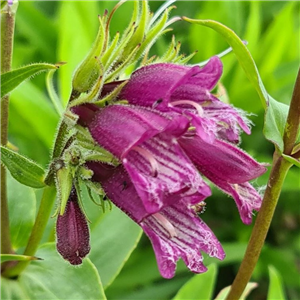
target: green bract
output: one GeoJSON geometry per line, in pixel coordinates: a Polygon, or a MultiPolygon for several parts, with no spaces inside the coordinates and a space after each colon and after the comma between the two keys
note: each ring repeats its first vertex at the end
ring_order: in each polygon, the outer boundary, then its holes
{"type": "MultiPolygon", "coordinates": [[[[77,69],[73,78],[73,89],[69,106],[76,106],[85,103],[95,103],[101,105],[98,100],[104,83],[112,81],[123,76],[129,66],[136,66],[139,60],[143,57],[141,65],[149,64],[155,57],[148,59],[148,53],[151,47],[160,35],[168,31],[168,14],[175,7],[170,7],[165,10],[160,19],[156,21],[156,17],[152,17],[149,10],[147,1],[134,1],[134,7],[131,20],[127,28],[124,32],[121,37],[118,31],[111,40],[109,29],[111,20],[115,12],[123,3],[123,0],[115,6],[110,15],[105,14],[99,17],[100,26],[92,48],[87,56],[81,63],[77,69]]],[[[170,47],[169,54],[157,59],[162,62],[172,62],[183,63],[189,60],[194,54],[194,53],[186,58],[179,54],[180,43],[174,49],[173,45],[175,42],[173,41],[170,47]]],[[[115,97],[123,86],[121,86],[113,92],[115,97]]],[[[111,101],[111,99],[105,99],[105,101],[111,101]]]]}
{"type": "Polygon", "coordinates": [[[1,146],[1,162],[7,167],[11,174],[16,180],[25,185],[35,188],[40,188],[45,187],[44,178],[44,171],[39,165],[25,157],[5,147],[1,146]]]}

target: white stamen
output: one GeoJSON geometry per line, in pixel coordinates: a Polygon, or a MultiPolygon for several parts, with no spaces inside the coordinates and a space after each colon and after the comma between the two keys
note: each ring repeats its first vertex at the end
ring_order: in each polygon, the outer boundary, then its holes
{"type": "Polygon", "coordinates": [[[197,103],[193,101],[187,100],[180,100],[172,102],[169,104],[173,106],[179,105],[183,105],[185,104],[193,106],[197,111],[199,116],[202,117],[203,117],[204,114],[203,109],[200,104],[197,103]]]}
{"type": "Polygon", "coordinates": [[[174,227],[169,221],[168,219],[163,216],[163,215],[159,213],[155,213],[154,215],[153,213],[153,217],[168,231],[170,238],[177,237],[177,233],[174,227]]]}
{"type": "Polygon", "coordinates": [[[157,160],[156,160],[151,152],[145,149],[138,146],[136,146],[131,149],[134,150],[144,157],[150,164],[150,165],[152,169],[152,175],[153,177],[157,177],[158,173],[159,166],[157,160]]]}

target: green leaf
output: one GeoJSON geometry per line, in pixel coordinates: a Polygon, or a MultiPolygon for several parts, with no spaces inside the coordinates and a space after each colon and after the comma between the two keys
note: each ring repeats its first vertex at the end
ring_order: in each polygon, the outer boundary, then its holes
{"type": "Polygon", "coordinates": [[[119,273],[132,252],[135,248],[141,236],[142,231],[140,227],[136,224],[125,214],[115,207],[113,207],[112,211],[103,215],[103,219],[92,229],[91,250],[90,258],[99,271],[103,284],[104,288],[111,284],[114,279],[119,273]]]}
{"type": "Polygon", "coordinates": [[[289,108],[288,106],[282,103],[278,102],[271,97],[270,96],[268,108],[265,114],[264,127],[263,131],[266,138],[277,146],[282,153],[284,147],[283,140],[283,136],[286,122],[289,108]]]}
{"type": "Polygon", "coordinates": [[[25,157],[16,152],[2,146],[1,147],[1,162],[7,167],[11,174],[16,180],[25,185],[35,188],[41,188],[45,186],[43,179],[44,179],[44,171],[39,165],[25,157]]]}
{"type": "Polygon", "coordinates": [[[198,20],[187,18],[188,17],[183,17],[184,20],[191,23],[200,25],[205,26],[211,28],[223,36],[223,37],[228,43],[232,48],[234,53],[235,53],[240,64],[244,70],[248,78],[255,88],[261,99],[263,107],[266,108],[268,103],[268,94],[265,89],[256,66],[254,61],[249,51],[240,38],[238,37],[234,31],[222,24],[216,21],[210,20],[198,20]]]}
{"type": "Polygon", "coordinates": [[[187,299],[191,300],[206,299],[211,299],[213,294],[214,287],[217,274],[217,268],[215,264],[211,264],[213,265],[208,266],[208,270],[206,273],[195,275],[185,284],[181,288],[173,299],[174,300],[183,300],[187,299]]]}
{"type": "Polygon", "coordinates": [[[2,262],[11,261],[25,261],[38,260],[40,259],[34,256],[19,255],[13,254],[1,254],[1,264],[2,262]]]}
{"type": "Polygon", "coordinates": [[[69,198],[70,194],[73,184],[73,177],[70,169],[68,168],[62,168],[57,171],[56,182],[56,186],[58,193],[60,206],[60,210],[59,211],[60,215],[63,215],[66,207],[67,202],[69,198]]]}
{"type": "Polygon", "coordinates": [[[98,32],[92,48],[85,59],[84,59],[80,65],[77,69],[74,75],[72,85],[73,83],[73,89],[81,93],[86,92],[91,89],[94,85],[99,76],[101,76],[101,67],[100,62],[98,58],[102,53],[104,49],[105,38],[109,38],[105,36],[105,28],[102,19],[99,15],[98,17],[100,25],[98,32]]]}
{"type": "Polygon", "coordinates": [[[36,300],[47,299],[81,299],[85,300],[90,299],[98,299],[96,300],[106,299],[98,272],[89,259],[85,259],[80,267],[74,267],[63,261],[63,260],[56,251],[54,243],[49,243],[41,246],[37,252],[37,256],[43,259],[42,261],[32,262],[21,275],[19,279],[20,286],[28,296],[26,299],[36,300]]]}
{"type": "Polygon", "coordinates": [[[24,185],[19,183],[8,174],[7,182],[8,194],[9,222],[10,220],[10,231],[11,241],[13,248],[18,249],[16,248],[26,247],[33,226],[35,221],[36,211],[36,197],[33,189],[24,185]]]}
{"type": "Polygon", "coordinates": [[[288,155],[282,154],[282,155],[285,159],[299,168],[300,168],[300,163],[299,159],[297,159],[288,155]]]}
{"type": "Polygon", "coordinates": [[[43,63],[35,63],[30,65],[13,70],[5,73],[1,74],[1,98],[10,92],[27,79],[41,72],[46,71],[53,69],[58,69],[59,67],[60,66],[51,64],[43,63]]]}
{"type": "MultiPolygon", "coordinates": [[[[245,300],[248,295],[252,290],[258,286],[258,284],[253,282],[249,282],[246,287],[244,291],[239,299],[240,300],[245,300]]],[[[216,300],[225,300],[229,291],[231,287],[232,286],[228,286],[220,291],[220,292],[215,299],[216,300]]]]}
{"type": "Polygon", "coordinates": [[[267,300],[274,300],[272,299],[281,300],[285,300],[286,298],[284,292],[284,290],[282,280],[280,275],[276,269],[272,266],[271,265],[268,267],[269,271],[270,283],[269,287],[267,300]]]}
{"type": "Polygon", "coordinates": [[[4,300],[13,300],[30,299],[26,293],[21,286],[19,282],[20,281],[7,279],[4,277],[2,277],[1,280],[1,299],[4,300]]]}

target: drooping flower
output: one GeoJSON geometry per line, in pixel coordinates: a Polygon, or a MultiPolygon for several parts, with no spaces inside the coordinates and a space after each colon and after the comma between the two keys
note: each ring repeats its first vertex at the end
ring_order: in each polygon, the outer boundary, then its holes
{"type": "Polygon", "coordinates": [[[136,71],[122,91],[119,98],[128,100],[129,104],[150,107],[165,113],[177,114],[188,117],[191,129],[178,139],[180,145],[195,165],[199,171],[223,191],[231,195],[235,200],[243,222],[247,224],[251,223],[253,210],[259,210],[261,203],[261,198],[257,191],[253,188],[249,181],[263,174],[266,170],[265,166],[257,162],[235,145],[239,142],[240,128],[250,135],[249,122],[246,118],[244,113],[234,108],[230,105],[222,102],[211,93],[222,73],[222,64],[218,57],[213,57],[202,69],[197,66],[192,67],[169,64],[159,64],[146,66],[136,71]]]}
{"type": "MultiPolygon", "coordinates": [[[[240,128],[249,134],[250,130],[246,117],[233,107],[222,102],[211,93],[222,73],[222,64],[218,58],[212,58],[204,68],[182,66],[171,64],[155,64],[141,68],[134,73],[119,94],[118,99],[128,101],[128,105],[115,104],[100,108],[90,104],[72,108],[73,112],[79,115],[79,124],[88,127],[93,139],[102,147],[118,158],[121,164],[117,167],[102,164],[98,162],[90,162],[86,164],[94,173],[92,180],[99,181],[110,200],[140,225],[151,240],[162,276],[169,278],[174,275],[177,260],[181,257],[192,272],[200,273],[205,271],[200,250],[220,259],[224,259],[224,251],[212,232],[196,214],[195,208],[205,200],[212,192],[200,176],[199,171],[221,189],[235,199],[243,222],[250,224],[253,210],[260,210],[261,198],[256,190],[248,182],[266,171],[265,167],[257,162],[235,145],[239,142],[240,128]]],[[[119,83],[115,82],[104,85],[102,96],[112,91],[119,83]]]]}
{"type": "Polygon", "coordinates": [[[174,202],[176,198],[184,198],[188,203],[193,204],[201,201],[211,194],[210,188],[202,179],[197,170],[179,145],[177,138],[181,136],[187,131],[189,122],[187,118],[178,114],[165,114],[151,109],[139,107],[120,105],[110,105],[110,106],[94,111],[88,106],[82,106],[74,109],[74,112],[78,114],[82,123],[88,127],[93,138],[104,148],[109,151],[119,159],[129,175],[133,183],[146,211],[150,213],[158,212],[161,208],[174,202]]]}
{"type": "MultiPolygon", "coordinates": [[[[102,187],[111,201],[140,225],[151,241],[154,249],[159,269],[162,276],[169,279],[175,275],[176,263],[180,257],[182,258],[189,269],[196,273],[201,273],[207,270],[203,263],[203,258],[199,250],[206,252],[212,257],[224,259],[225,255],[222,247],[213,233],[210,229],[197,215],[192,205],[187,202],[189,196],[181,197],[174,195],[173,202],[165,206],[155,213],[149,213],[145,208],[142,200],[138,193],[136,182],[133,182],[123,166],[114,167],[96,162],[90,162],[86,164],[94,173],[93,180],[101,183],[102,187]]],[[[201,195],[198,200],[200,202],[202,198],[201,195]]]]}
{"type": "Polygon", "coordinates": [[[82,212],[79,205],[75,188],[73,186],[63,215],[58,215],[56,226],[57,242],[57,249],[64,259],[68,261],[73,265],[78,265],[82,263],[82,259],[88,254],[90,250],[89,237],[89,230],[86,218],[82,212]]]}
{"type": "Polygon", "coordinates": [[[143,67],[134,72],[129,81],[120,94],[119,98],[127,100],[131,104],[140,106],[151,107],[164,112],[175,112],[186,115],[190,118],[191,125],[195,127],[198,135],[203,139],[210,142],[216,138],[220,138],[233,142],[239,141],[239,126],[248,134],[250,134],[250,129],[247,124],[248,122],[244,116],[241,116],[239,111],[228,104],[222,102],[210,92],[215,86],[221,77],[222,71],[222,63],[218,57],[212,57],[208,63],[202,68],[198,66],[193,67],[171,64],[155,64],[143,67]]]}

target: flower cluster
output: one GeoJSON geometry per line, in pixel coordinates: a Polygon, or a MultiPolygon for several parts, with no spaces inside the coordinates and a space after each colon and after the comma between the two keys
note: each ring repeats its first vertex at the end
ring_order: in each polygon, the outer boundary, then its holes
{"type": "MultiPolygon", "coordinates": [[[[98,162],[89,162],[85,164],[93,173],[92,180],[99,182],[110,200],[141,226],[152,242],[161,275],[166,278],[174,277],[177,260],[181,257],[190,270],[196,273],[200,273],[206,270],[200,250],[222,260],[225,255],[221,245],[209,227],[199,218],[198,213],[207,197],[211,195],[211,189],[202,178],[201,174],[226,193],[234,198],[243,222],[247,224],[251,223],[253,210],[259,210],[261,203],[261,197],[249,181],[263,174],[267,170],[238,147],[240,128],[250,135],[249,123],[243,113],[215,97],[211,92],[219,80],[222,73],[222,64],[218,57],[213,57],[202,69],[198,66],[193,67],[164,63],[154,64],[143,67],[134,72],[129,80],[119,93],[118,100],[126,100],[126,104],[113,104],[103,107],[87,104],[71,108],[79,117],[79,124],[87,127],[95,141],[102,147],[113,154],[121,163],[118,167],[98,162]]],[[[110,93],[123,82],[116,82],[104,85],[103,92],[110,93]]]]}

